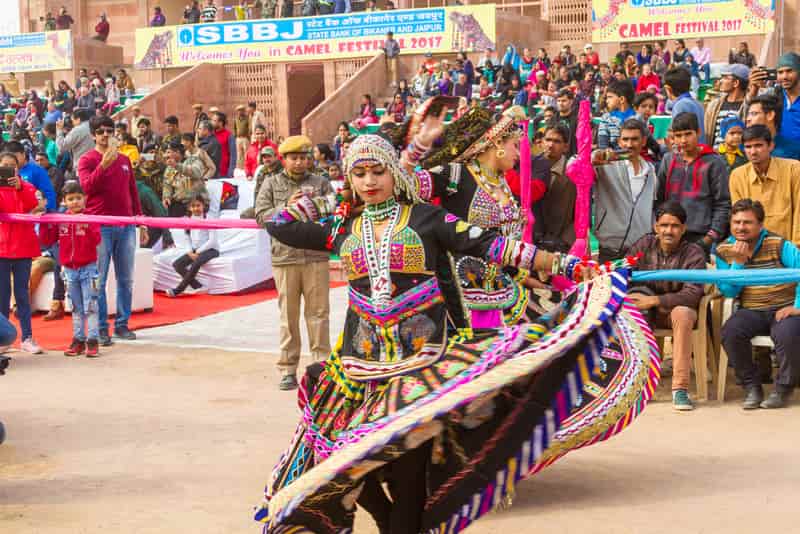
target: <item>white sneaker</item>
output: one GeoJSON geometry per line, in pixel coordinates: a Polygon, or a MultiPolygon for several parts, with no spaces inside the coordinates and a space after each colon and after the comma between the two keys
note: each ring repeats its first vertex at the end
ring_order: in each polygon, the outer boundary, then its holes
{"type": "Polygon", "coordinates": [[[208,292],[208,288],[204,286],[200,286],[202,287],[196,289],[189,286],[184,291],[184,293],[188,295],[201,294],[207,294],[208,292]]]}
{"type": "Polygon", "coordinates": [[[36,343],[32,337],[28,338],[22,342],[20,347],[22,351],[32,354],[42,354],[43,352],[42,348],[36,343]]]}

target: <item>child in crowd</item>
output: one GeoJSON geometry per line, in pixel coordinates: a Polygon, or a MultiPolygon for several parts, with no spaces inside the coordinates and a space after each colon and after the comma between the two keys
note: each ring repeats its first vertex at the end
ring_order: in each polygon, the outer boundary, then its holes
{"type": "MultiPolygon", "coordinates": [[[[651,117],[656,114],[656,112],[658,105],[658,100],[656,96],[649,92],[645,92],[636,95],[633,103],[633,107],[636,114],[636,118],[643,122],[647,126],[651,117]]],[[[652,125],[650,128],[652,134],[652,125]]]]}
{"type": "Polygon", "coordinates": [[[344,184],[345,180],[340,167],[338,163],[332,163],[328,168],[328,175],[330,183],[334,190],[338,193],[344,188],[344,184]]]}
{"type": "MultiPolygon", "coordinates": [[[[62,273],[72,305],[73,338],[69,348],[64,352],[65,356],[74,357],[85,353],[87,357],[97,357],[99,353],[99,317],[98,310],[99,288],[99,273],[97,263],[97,248],[101,240],[100,226],[95,223],[63,223],[43,225],[40,238],[45,245],[59,244],[59,257],[62,267],[62,273]]],[[[66,213],[77,217],[84,212],[86,197],[78,181],[68,181],[63,188],[63,201],[67,209],[66,213]]]]}
{"type": "Polygon", "coordinates": [[[660,160],[663,151],[662,147],[653,136],[654,130],[654,126],[650,122],[650,118],[655,115],[658,104],[658,100],[656,96],[650,92],[638,93],[634,100],[634,109],[636,113],[635,117],[641,121],[648,128],[648,135],[646,140],[642,149],[642,157],[651,162],[657,165],[660,160]]]}
{"type": "Polygon", "coordinates": [[[718,153],[722,156],[728,166],[729,172],[747,163],[748,160],[742,149],[742,138],[745,125],[738,117],[728,117],[722,121],[720,127],[724,142],[720,144],[717,149],[718,153]]]}
{"type": "Polygon", "coordinates": [[[621,81],[617,80],[611,82],[608,87],[606,93],[606,102],[608,111],[602,117],[598,129],[597,140],[598,148],[602,149],[613,148],[618,148],[618,141],[620,133],[620,128],[623,122],[635,115],[632,105],[634,100],[634,89],[630,81],[621,81]]]}
{"type": "Polygon", "coordinates": [[[479,84],[479,98],[481,103],[486,104],[489,100],[493,92],[493,88],[490,86],[486,77],[481,77],[479,84]]]}
{"type": "MultiPolygon", "coordinates": [[[[175,289],[167,289],[166,294],[170,297],[177,297],[190,286],[197,291],[203,286],[197,282],[196,277],[201,267],[206,263],[220,255],[216,230],[202,229],[185,230],[189,243],[190,251],[183,255],[173,262],[173,268],[182,276],[182,280],[175,289]]],[[[188,212],[192,219],[201,220],[206,218],[206,202],[203,195],[194,192],[188,203],[188,212]]]]}
{"type": "MultiPolygon", "coordinates": [[[[28,288],[32,263],[32,258],[40,256],[39,242],[33,225],[28,223],[0,222],[0,313],[8,319],[10,312],[13,275],[13,292],[16,302],[16,314],[19,320],[22,333],[21,350],[33,354],[39,354],[43,351],[32,338],[31,309],[28,288]]],[[[34,186],[22,179],[18,172],[19,168],[15,154],[8,152],[0,153],[0,213],[17,214],[28,214],[39,206],[34,186]]]]}

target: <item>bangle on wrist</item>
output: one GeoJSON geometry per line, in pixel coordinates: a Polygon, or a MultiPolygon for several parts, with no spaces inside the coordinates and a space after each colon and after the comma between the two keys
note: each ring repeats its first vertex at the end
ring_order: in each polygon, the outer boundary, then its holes
{"type": "Polygon", "coordinates": [[[553,257],[551,269],[551,275],[557,275],[561,266],[561,260],[562,256],[561,252],[553,252],[553,257]]]}

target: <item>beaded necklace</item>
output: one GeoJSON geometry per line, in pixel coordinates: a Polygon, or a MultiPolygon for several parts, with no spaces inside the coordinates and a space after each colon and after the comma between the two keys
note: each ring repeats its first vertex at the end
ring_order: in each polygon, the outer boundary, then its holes
{"type": "Polygon", "coordinates": [[[395,197],[390,197],[386,200],[377,204],[366,204],[363,214],[365,218],[369,219],[372,222],[381,222],[387,220],[392,215],[394,208],[397,204],[395,197]]]}
{"type": "Polygon", "coordinates": [[[505,195],[506,199],[513,199],[513,195],[505,180],[497,171],[487,168],[480,164],[477,160],[472,160],[469,165],[471,172],[476,179],[481,187],[495,200],[499,200],[497,190],[501,190],[505,195]]]}
{"type": "Polygon", "coordinates": [[[391,301],[391,286],[390,263],[391,246],[394,230],[400,216],[400,205],[392,199],[392,205],[387,208],[388,214],[379,220],[389,220],[388,226],[384,229],[379,246],[375,241],[375,234],[373,225],[374,217],[367,215],[367,209],[362,217],[362,232],[364,244],[364,251],[366,256],[371,286],[371,298],[378,307],[384,307],[389,305],[391,301]]]}

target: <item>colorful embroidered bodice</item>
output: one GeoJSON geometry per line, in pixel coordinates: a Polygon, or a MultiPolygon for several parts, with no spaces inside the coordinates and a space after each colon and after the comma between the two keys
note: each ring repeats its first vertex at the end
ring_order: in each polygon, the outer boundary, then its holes
{"type": "MultiPolygon", "coordinates": [[[[509,191],[502,177],[498,177],[500,186],[492,188],[489,180],[481,175],[480,166],[472,162],[465,165],[452,166],[442,173],[434,174],[430,178],[434,185],[430,189],[440,196],[445,209],[470,223],[485,229],[492,229],[511,239],[521,239],[524,221],[520,207],[509,191]]],[[[528,304],[528,293],[519,282],[527,276],[527,272],[505,270],[491,267],[483,258],[457,255],[454,259],[457,282],[461,285],[465,304],[472,312],[472,327],[497,327],[518,322],[522,317],[528,304]],[[488,320],[486,314],[479,320],[476,315],[484,312],[493,314],[488,320]]],[[[418,173],[417,182],[425,184],[424,176],[418,173]]]]}
{"type": "MultiPolygon", "coordinates": [[[[429,205],[399,205],[387,221],[379,240],[375,237],[371,221],[362,216],[348,219],[333,241],[333,249],[340,255],[349,283],[349,302],[340,348],[335,356],[343,379],[359,382],[376,382],[429,365],[438,360],[446,347],[448,308],[437,274],[448,261],[446,252],[484,258],[489,262],[528,269],[533,262],[535,247],[525,245],[469,224],[438,207],[429,205]]],[[[275,217],[268,227],[273,237],[291,246],[321,249],[326,246],[333,223],[322,225],[311,222],[299,222],[287,210],[275,217]]]]}

